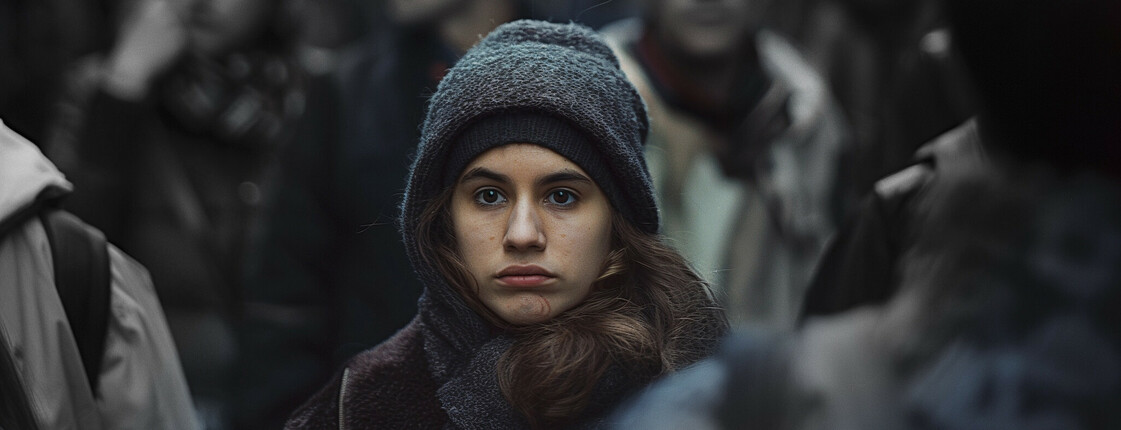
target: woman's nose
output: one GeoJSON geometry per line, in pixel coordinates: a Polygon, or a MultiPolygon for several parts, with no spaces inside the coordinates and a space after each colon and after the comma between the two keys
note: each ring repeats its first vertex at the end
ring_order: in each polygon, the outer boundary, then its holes
{"type": "Polygon", "coordinates": [[[546,239],[540,216],[528,199],[520,199],[513,207],[509,217],[503,246],[509,251],[540,251],[545,249],[546,239]]]}

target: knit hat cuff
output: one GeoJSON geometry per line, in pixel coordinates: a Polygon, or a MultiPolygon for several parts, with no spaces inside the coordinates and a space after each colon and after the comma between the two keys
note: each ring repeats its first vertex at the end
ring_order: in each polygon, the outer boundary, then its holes
{"type": "Polygon", "coordinates": [[[614,188],[605,164],[592,141],[567,121],[544,114],[528,112],[517,112],[491,116],[474,123],[458,136],[452,147],[442,181],[445,187],[452,186],[466,167],[473,159],[490,149],[512,143],[531,143],[547,148],[567,158],[585,170],[603,190],[614,188]]]}

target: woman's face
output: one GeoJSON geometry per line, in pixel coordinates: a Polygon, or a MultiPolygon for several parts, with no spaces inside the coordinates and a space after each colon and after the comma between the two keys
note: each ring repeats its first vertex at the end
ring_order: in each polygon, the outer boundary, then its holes
{"type": "Polygon", "coordinates": [[[468,165],[459,178],[451,201],[451,214],[459,253],[478,286],[477,294],[484,305],[510,324],[521,325],[545,321],[581,303],[589,293],[592,284],[600,275],[609,252],[611,231],[611,208],[606,196],[585,172],[573,162],[548,149],[533,144],[508,144],[485,152],[468,165]]]}

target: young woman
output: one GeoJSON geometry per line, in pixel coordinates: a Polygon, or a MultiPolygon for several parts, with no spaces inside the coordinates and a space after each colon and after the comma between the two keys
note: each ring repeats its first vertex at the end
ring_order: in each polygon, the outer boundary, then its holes
{"type": "Polygon", "coordinates": [[[498,28],[464,56],[442,81],[431,100],[402,208],[401,228],[413,265],[426,287],[415,320],[388,341],[352,359],[340,375],[292,416],[288,428],[543,428],[595,426],[621,399],[659,376],[686,366],[709,354],[728,325],[704,283],[658,233],[658,213],[641,150],[648,126],[643,103],[600,37],[586,27],[519,20],[498,28]]]}

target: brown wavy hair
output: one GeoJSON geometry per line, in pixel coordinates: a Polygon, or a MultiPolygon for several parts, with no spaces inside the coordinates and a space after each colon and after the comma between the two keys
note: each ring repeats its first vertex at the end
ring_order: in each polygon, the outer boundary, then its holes
{"type": "Polygon", "coordinates": [[[421,258],[439,271],[446,280],[474,310],[494,326],[511,334],[515,342],[500,358],[496,370],[500,388],[510,404],[526,418],[532,428],[555,428],[570,424],[587,406],[597,382],[613,366],[618,366],[630,380],[644,384],[663,374],[676,370],[709,355],[728,326],[723,310],[717,306],[707,284],[678,252],[666,244],[661,236],[643,232],[612,209],[612,247],[601,274],[583,303],[549,320],[531,325],[517,326],[505,322],[480,301],[474,279],[458,254],[448,207],[453,189],[447,189],[427,205],[418,222],[417,237],[421,258]]]}

